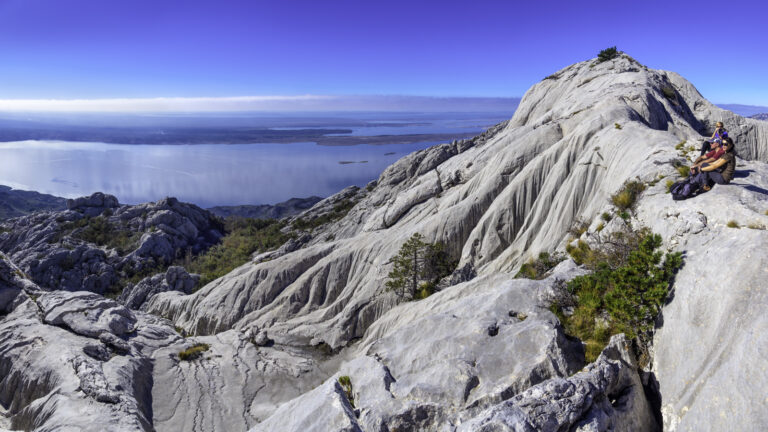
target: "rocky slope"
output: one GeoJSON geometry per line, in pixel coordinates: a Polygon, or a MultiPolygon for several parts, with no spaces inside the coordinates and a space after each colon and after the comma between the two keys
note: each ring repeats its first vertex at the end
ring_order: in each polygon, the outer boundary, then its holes
{"type": "MultiPolygon", "coordinates": [[[[591,60],[567,67],[530,88],[512,119],[475,138],[436,146],[401,158],[364,189],[348,188],[291,220],[296,236],[277,251],[266,253],[190,295],[184,292],[188,279],[170,271],[143,284],[140,311],[131,311],[94,294],[42,291],[26,278],[33,254],[10,248],[9,271],[1,291],[0,367],[16,378],[0,382],[1,427],[48,430],[58,426],[78,427],[85,421],[71,414],[85,401],[94,405],[92,415],[114,430],[347,430],[352,431],[437,430],[574,430],[762,430],[768,426],[761,390],[768,385],[762,342],[766,293],[762,280],[768,260],[764,247],[768,217],[768,123],[742,118],[712,105],[676,73],[648,69],[626,55],[601,64],[591,60]],[[582,344],[567,337],[548,307],[547,294],[557,284],[584,272],[567,259],[544,281],[514,279],[520,264],[538,253],[565,247],[568,228],[579,220],[592,222],[583,239],[599,235],[599,215],[614,212],[607,200],[629,178],[647,184],[631,223],[647,226],[664,237],[666,247],[685,252],[685,261],[655,337],[653,361],[648,370],[640,370],[621,337],[614,338],[595,364],[585,366],[582,344]],[[740,163],[734,182],[685,202],[672,202],[663,183],[678,176],[675,166],[694,154],[687,151],[718,121],[723,121],[737,142],[740,163]],[[424,300],[402,304],[384,288],[392,257],[414,232],[431,242],[442,241],[459,266],[442,284],[444,289],[424,300]],[[60,347],[56,338],[38,336],[50,329],[69,343],[56,364],[45,356],[60,347]],[[200,358],[183,362],[177,354],[199,342],[209,346],[200,358]],[[92,352],[87,368],[74,359],[92,352]],[[58,310],[73,311],[65,321],[58,310]],[[70,301],[88,306],[68,308],[70,301]],[[731,219],[744,228],[729,228],[731,219]]],[[[0,241],[41,247],[18,221],[0,241]]],[[[60,287],[35,274],[30,277],[48,290],[60,287]]]]}
{"type": "Polygon", "coordinates": [[[768,120],[768,113],[759,113],[761,114],[756,114],[749,117],[750,118],[760,120],[768,120]]]}
{"type": "Polygon", "coordinates": [[[193,205],[181,203],[173,198],[134,206],[120,205],[114,196],[97,193],[91,196],[67,201],[67,211],[43,212],[6,221],[0,224],[0,249],[36,283],[45,289],[74,291],[85,290],[100,294],[119,294],[123,289],[117,282],[128,277],[145,274],[170,263],[187,252],[199,253],[218,241],[222,235],[222,223],[211,214],[193,205]]]}
{"type": "Polygon", "coordinates": [[[272,205],[249,205],[227,206],[219,206],[206,209],[216,215],[222,217],[234,216],[261,219],[280,219],[296,215],[312,207],[318,202],[323,199],[319,197],[314,196],[306,198],[293,198],[283,202],[272,205]]]}

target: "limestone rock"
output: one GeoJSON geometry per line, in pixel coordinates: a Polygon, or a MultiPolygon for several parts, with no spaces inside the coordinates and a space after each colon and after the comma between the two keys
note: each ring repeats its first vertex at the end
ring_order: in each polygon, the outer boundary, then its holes
{"type": "Polygon", "coordinates": [[[183,267],[177,266],[171,266],[163,273],[159,274],[143,279],[135,285],[126,287],[119,298],[119,301],[127,307],[136,310],[141,309],[145,302],[150,298],[158,293],[170,291],[177,291],[186,294],[190,294],[199,281],[200,276],[195,274],[189,274],[183,267]]]}
{"type": "Polygon", "coordinates": [[[167,198],[154,203],[118,207],[117,200],[113,197],[98,193],[91,196],[72,200],[69,211],[40,213],[11,220],[3,226],[9,231],[0,235],[0,251],[4,252],[36,283],[46,289],[74,291],[89,291],[101,294],[114,290],[119,279],[127,273],[147,272],[166,264],[187,253],[200,253],[219,241],[223,228],[219,219],[196,206],[178,202],[175,198],[167,198]],[[99,245],[89,242],[100,237],[106,244],[99,245]],[[89,228],[98,235],[86,235],[89,228]]]}
{"type": "Polygon", "coordinates": [[[456,427],[445,427],[446,431],[478,432],[495,431],[560,431],[599,432],[619,430],[624,431],[651,431],[658,430],[654,415],[647,401],[633,356],[627,349],[628,343],[622,334],[614,337],[595,363],[591,364],[583,371],[569,378],[555,378],[532,387],[507,401],[492,407],[456,427]]]}
{"type": "Polygon", "coordinates": [[[88,216],[96,216],[102,213],[106,209],[113,209],[119,207],[118,199],[115,196],[106,194],[99,192],[97,192],[87,197],[82,197],[74,199],[68,199],[66,202],[66,209],[80,212],[88,216]]]}
{"type": "Polygon", "coordinates": [[[132,312],[123,306],[113,301],[96,294],[85,292],[69,293],[58,291],[43,294],[38,298],[37,303],[43,314],[44,323],[65,327],[77,334],[89,337],[99,337],[104,331],[117,336],[121,336],[135,331],[137,322],[136,318],[132,312]]]}

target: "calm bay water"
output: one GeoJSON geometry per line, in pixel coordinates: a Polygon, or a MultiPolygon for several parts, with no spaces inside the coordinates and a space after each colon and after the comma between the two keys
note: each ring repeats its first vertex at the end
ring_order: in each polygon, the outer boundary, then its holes
{"type": "MultiPolygon", "coordinates": [[[[85,142],[28,140],[0,143],[0,184],[69,198],[88,195],[99,190],[117,196],[121,203],[130,204],[157,200],[169,196],[205,207],[224,205],[277,203],[293,197],[328,196],[350,185],[363,186],[380,175],[385,168],[406,154],[446,141],[432,141],[404,144],[387,144],[379,140],[378,145],[320,146],[313,142],[285,143],[166,145],[134,145],[85,142]]],[[[460,137],[482,132],[489,126],[506,119],[508,115],[479,115],[475,113],[419,114],[358,114],[351,120],[344,118],[318,119],[309,117],[292,120],[266,118],[202,119],[233,122],[249,120],[263,126],[271,123],[271,129],[302,130],[308,121],[317,129],[348,129],[349,133],[343,135],[364,136],[419,134],[446,134],[460,137]]]]}
{"type": "Polygon", "coordinates": [[[117,196],[121,203],[139,203],[171,196],[203,206],[280,202],[292,197],[327,196],[349,185],[361,186],[374,179],[389,165],[406,154],[436,144],[432,142],[396,145],[373,146],[365,145],[341,147],[319,146],[313,143],[274,144],[201,145],[125,145],[44,141],[0,142],[0,183],[19,189],[32,190],[64,197],[77,197],[100,191],[117,196]],[[339,161],[353,161],[357,163],[340,164],[339,161]]]}

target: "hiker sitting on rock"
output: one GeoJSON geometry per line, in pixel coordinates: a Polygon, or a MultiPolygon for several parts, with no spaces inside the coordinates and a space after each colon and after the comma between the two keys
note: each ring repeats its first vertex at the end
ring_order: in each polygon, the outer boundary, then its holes
{"type": "MultiPolygon", "coordinates": [[[[691,175],[696,175],[699,171],[701,166],[706,163],[710,164],[721,158],[725,152],[724,146],[720,144],[720,142],[716,141],[712,143],[712,150],[705,154],[703,154],[695,160],[693,164],[690,168],[691,175]]],[[[729,140],[731,138],[725,138],[729,140]]]]}
{"type": "Polygon", "coordinates": [[[716,143],[719,145],[722,144],[722,140],[727,137],[728,137],[728,133],[724,126],[722,122],[716,122],[716,128],[711,138],[703,141],[701,148],[701,153],[702,157],[706,153],[715,148],[713,144],[716,143]]]}
{"type": "Polygon", "coordinates": [[[712,184],[728,184],[733,178],[736,163],[735,158],[735,147],[733,141],[727,136],[723,141],[723,145],[725,152],[719,159],[711,163],[706,163],[701,166],[700,171],[693,180],[697,182],[704,191],[710,191],[712,184]]]}

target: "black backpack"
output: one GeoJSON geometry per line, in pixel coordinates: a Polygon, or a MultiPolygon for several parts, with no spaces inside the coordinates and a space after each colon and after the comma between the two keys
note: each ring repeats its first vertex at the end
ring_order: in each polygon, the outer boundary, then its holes
{"type": "Polygon", "coordinates": [[[670,187],[670,192],[674,201],[683,200],[691,197],[695,194],[699,187],[699,183],[691,181],[692,177],[686,179],[675,183],[670,187]]]}

